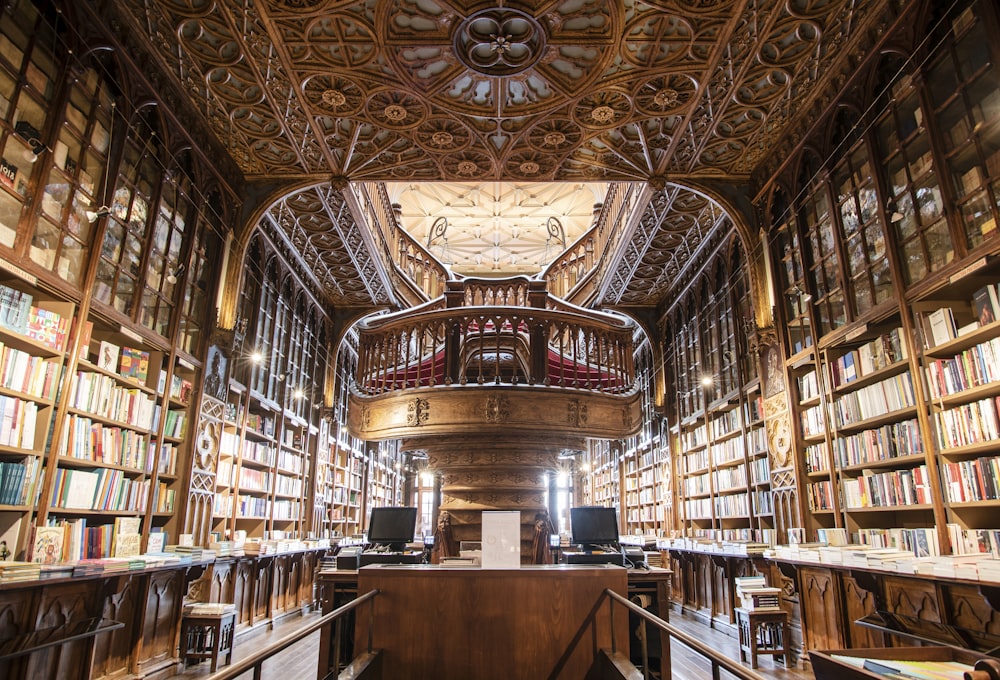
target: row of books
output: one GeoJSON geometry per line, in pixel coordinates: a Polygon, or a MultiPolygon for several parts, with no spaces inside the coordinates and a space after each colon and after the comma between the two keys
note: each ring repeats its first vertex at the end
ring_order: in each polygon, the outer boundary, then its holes
{"type": "Polygon", "coordinates": [[[41,399],[51,400],[55,397],[61,371],[61,361],[54,359],[46,359],[12,347],[7,346],[0,342],[0,386],[41,399]]]}
{"type": "Polygon", "coordinates": [[[275,493],[280,495],[301,496],[302,486],[302,479],[281,474],[277,474],[275,478],[275,493]]]}
{"type": "Polygon", "coordinates": [[[281,499],[275,499],[271,506],[271,516],[276,520],[294,520],[300,518],[301,502],[297,500],[281,499]]]}
{"type": "Polygon", "coordinates": [[[715,497],[715,502],[716,512],[718,517],[748,517],[750,514],[750,507],[748,494],[744,492],[735,494],[724,495],[715,497]]]}
{"type": "Polygon", "coordinates": [[[845,504],[848,509],[871,508],[910,505],[921,505],[931,503],[930,481],[926,465],[920,465],[910,469],[895,470],[880,472],[866,469],[860,477],[853,479],[844,479],[842,483],[845,504]]]}
{"type": "Polygon", "coordinates": [[[93,471],[57,468],[55,475],[53,497],[53,505],[57,508],[108,511],[140,511],[145,509],[149,496],[150,480],[136,480],[128,478],[122,470],[106,468],[93,471]]]}
{"type": "Polygon", "coordinates": [[[78,371],[71,387],[70,407],[87,412],[100,417],[124,423],[145,429],[151,429],[154,422],[154,400],[152,396],[136,388],[127,388],[119,385],[112,377],[88,371],[78,371]]]}
{"type": "Polygon", "coordinates": [[[0,283],[0,326],[14,333],[26,335],[29,314],[34,297],[29,293],[4,285],[0,283]]]}
{"type": "MultiPolygon", "coordinates": [[[[46,565],[69,563],[75,566],[72,575],[150,566],[150,560],[135,560],[140,556],[142,537],[140,531],[141,519],[137,517],[118,517],[114,522],[90,526],[86,518],[56,521],[45,526],[35,528],[29,558],[34,562],[46,565]],[[100,560],[116,560],[102,565],[100,560]]],[[[166,533],[160,530],[155,530],[149,533],[147,552],[156,553],[163,550],[166,533]]]]}
{"type": "Polygon", "coordinates": [[[685,491],[685,496],[695,496],[710,493],[710,480],[709,476],[706,472],[705,474],[693,475],[686,477],[684,481],[685,491]]]}
{"type": "Polygon", "coordinates": [[[807,499],[810,510],[814,512],[821,511],[828,511],[834,509],[834,487],[831,480],[822,480],[822,481],[810,483],[806,485],[807,499]]]}
{"type": "MultiPolygon", "coordinates": [[[[186,427],[186,412],[173,409],[166,409],[166,417],[164,425],[164,436],[181,439],[184,435],[186,427]]],[[[154,416],[154,423],[158,423],[162,407],[156,404],[154,416]]]]}
{"type": "Polygon", "coordinates": [[[904,372],[840,397],[834,402],[833,413],[838,426],[845,426],[914,406],[916,402],[915,392],[909,371],[904,372]]]}
{"type": "Polygon", "coordinates": [[[995,401],[989,398],[941,411],[933,414],[936,441],[941,450],[977,444],[996,440],[998,436],[998,417],[996,408],[1000,405],[1000,397],[995,401]]]}
{"type": "Polygon", "coordinates": [[[1000,335],[970,348],[951,358],[930,360],[925,368],[929,389],[932,397],[937,398],[957,393],[994,382],[1000,381],[1000,335]]]}
{"type": "Polygon", "coordinates": [[[825,419],[823,405],[817,405],[812,407],[804,409],[800,412],[800,418],[802,426],[802,436],[809,437],[823,435],[825,430],[825,419]]]}
{"type": "Polygon", "coordinates": [[[807,472],[824,472],[829,470],[829,460],[827,454],[826,442],[818,442],[820,443],[811,444],[805,447],[804,454],[804,458],[807,472]]]}
{"type": "Polygon", "coordinates": [[[241,445],[239,436],[236,432],[224,431],[220,439],[220,451],[234,456],[237,452],[243,460],[247,460],[269,466],[273,465],[275,460],[275,447],[270,442],[261,442],[244,439],[241,445]]]}
{"type": "Polygon", "coordinates": [[[684,502],[685,512],[686,519],[712,519],[712,498],[704,498],[702,499],[689,499],[684,502]]]}
{"type": "Polygon", "coordinates": [[[881,548],[894,548],[908,550],[919,556],[939,556],[942,552],[936,527],[890,527],[888,528],[863,528],[858,530],[856,537],[858,543],[881,548]]]}
{"type": "Polygon", "coordinates": [[[122,376],[143,384],[147,381],[150,361],[150,352],[126,346],[120,346],[107,340],[103,340],[98,344],[96,365],[104,370],[117,373],[122,376]]]}
{"type": "Polygon", "coordinates": [[[29,457],[21,461],[0,461],[0,505],[8,505],[15,506],[26,505],[32,496],[31,492],[34,485],[35,469],[38,464],[38,459],[34,457],[29,457]]]}
{"type": "Polygon", "coordinates": [[[817,373],[815,370],[811,370],[796,378],[798,389],[798,397],[801,402],[806,402],[819,397],[820,393],[817,373]]]}
{"type": "Polygon", "coordinates": [[[905,456],[921,455],[925,452],[917,419],[909,419],[834,439],[833,442],[836,464],[842,467],[847,467],[905,456]]]}
{"type": "Polygon", "coordinates": [[[720,492],[741,488],[745,488],[747,484],[747,477],[745,463],[731,467],[713,471],[715,491],[720,492]]]}
{"type": "Polygon", "coordinates": [[[931,348],[946,343],[972,330],[995,323],[1000,316],[1000,295],[996,284],[989,284],[978,289],[974,292],[968,307],[961,310],[959,315],[971,313],[974,321],[959,328],[956,322],[956,315],[952,307],[948,305],[921,316],[922,328],[926,347],[931,348]]]}
{"type": "Polygon", "coordinates": [[[946,500],[955,503],[1000,500],[1000,457],[994,456],[959,462],[942,463],[941,467],[946,500]]]}
{"type": "Polygon", "coordinates": [[[0,445],[14,448],[27,449],[34,449],[36,444],[36,432],[38,421],[38,403],[10,396],[0,395],[0,445]]]}
{"type": "Polygon", "coordinates": [[[720,464],[734,460],[742,459],[746,453],[747,448],[742,433],[729,439],[719,442],[713,443],[710,449],[713,461],[717,464],[720,464]]]}
{"type": "Polygon", "coordinates": [[[63,436],[60,446],[60,455],[76,459],[115,465],[146,472],[153,472],[153,459],[149,454],[149,443],[148,436],[134,430],[104,424],[85,416],[71,414],[65,419],[63,436]]]}
{"type": "Polygon", "coordinates": [[[903,332],[901,328],[896,328],[887,333],[862,345],[856,350],[851,350],[830,363],[831,383],[835,389],[908,358],[906,343],[902,341],[903,332]]]}
{"type": "Polygon", "coordinates": [[[655,542],[657,550],[666,551],[673,549],[693,551],[717,554],[742,556],[763,554],[774,542],[774,531],[745,529],[735,530],[697,530],[698,536],[659,538],[655,542]]]}

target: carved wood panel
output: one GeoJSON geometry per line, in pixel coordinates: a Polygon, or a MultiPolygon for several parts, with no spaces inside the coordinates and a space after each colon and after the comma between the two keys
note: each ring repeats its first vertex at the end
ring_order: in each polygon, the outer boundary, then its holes
{"type": "Polygon", "coordinates": [[[223,603],[234,603],[236,571],[234,565],[234,560],[217,560],[213,566],[212,570],[209,594],[209,601],[223,603]]]}
{"type": "Polygon", "coordinates": [[[140,586],[139,577],[120,576],[104,582],[103,595],[103,618],[124,623],[126,627],[96,637],[94,651],[94,677],[103,677],[121,674],[130,670],[133,649],[132,640],[142,604],[140,600],[141,595],[138,591],[140,586]]]}
{"type": "MultiPolygon", "coordinates": [[[[43,588],[34,624],[35,630],[62,625],[70,621],[83,620],[100,614],[92,583],[81,582],[67,587],[43,588]]],[[[71,678],[80,677],[80,671],[86,656],[86,647],[84,642],[76,642],[48,649],[31,655],[26,670],[27,677],[36,678],[71,678]]]]}
{"type": "Polygon", "coordinates": [[[709,559],[711,571],[710,593],[712,612],[713,617],[719,617],[731,623],[729,589],[729,575],[728,560],[724,558],[709,559]]]}
{"type": "Polygon", "coordinates": [[[272,559],[272,608],[271,610],[273,614],[278,614],[290,608],[288,587],[289,587],[288,573],[289,565],[289,557],[286,555],[280,555],[272,559]]]}
{"type": "Polygon", "coordinates": [[[176,644],[185,588],[185,572],[181,570],[166,570],[150,573],[147,577],[147,586],[145,608],[143,615],[141,656],[136,662],[140,669],[176,657],[176,644]]]}
{"type": "Polygon", "coordinates": [[[233,601],[237,615],[237,624],[247,624],[252,620],[253,566],[253,558],[239,559],[235,565],[233,601]]]}
{"type": "Polygon", "coordinates": [[[884,635],[870,628],[856,624],[855,621],[875,611],[877,605],[876,600],[876,593],[872,592],[866,588],[867,583],[861,583],[849,573],[842,573],[842,582],[844,605],[846,618],[849,623],[846,633],[849,646],[855,648],[882,647],[887,645],[884,635]]]}
{"type": "Polygon", "coordinates": [[[254,560],[252,571],[254,575],[253,604],[251,624],[263,619],[267,619],[270,615],[270,604],[271,598],[273,557],[259,557],[254,560]]]}
{"type": "Polygon", "coordinates": [[[811,649],[843,649],[847,642],[842,626],[842,609],[838,583],[835,575],[832,570],[804,567],[800,571],[800,595],[803,612],[804,651],[811,649]]]}
{"type": "MultiPolygon", "coordinates": [[[[24,633],[32,628],[31,616],[35,609],[35,590],[28,593],[18,590],[0,591],[0,638],[8,639],[24,633]]],[[[0,680],[6,680],[21,677],[27,662],[25,658],[11,660],[0,665],[0,680]]]]}
{"type": "Polygon", "coordinates": [[[949,622],[957,627],[976,632],[983,632],[993,637],[1000,637],[1000,615],[981,592],[979,587],[975,587],[963,585],[955,585],[944,590],[944,611],[948,613],[949,622]]]}
{"type": "Polygon", "coordinates": [[[713,580],[713,567],[710,558],[704,555],[694,555],[695,576],[694,581],[694,605],[698,610],[706,609],[711,612],[712,601],[711,592],[711,588],[713,580]]]}

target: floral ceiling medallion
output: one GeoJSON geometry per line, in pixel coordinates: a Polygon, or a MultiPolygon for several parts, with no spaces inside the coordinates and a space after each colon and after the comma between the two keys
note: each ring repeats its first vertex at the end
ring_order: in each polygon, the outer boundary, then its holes
{"type": "Polygon", "coordinates": [[[482,74],[502,76],[516,74],[533,66],[544,53],[546,43],[544,30],[534,17],[512,8],[493,8],[477,12],[464,19],[458,26],[453,37],[456,56],[469,68],[482,74]]]}

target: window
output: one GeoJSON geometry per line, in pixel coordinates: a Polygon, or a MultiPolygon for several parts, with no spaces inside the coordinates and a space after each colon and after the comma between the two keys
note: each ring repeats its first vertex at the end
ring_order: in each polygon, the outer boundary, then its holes
{"type": "Polygon", "coordinates": [[[839,275],[841,267],[837,251],[838,236],[830,209],[829,195],[825,175],[814,162],[806,162],[799,185],[805,189],[806,194],[800,205],[800,212],[806,235],[809,289],[817,316],[818,334],[821,336],[844,325],[847,320],[844,293],[839,275]]]}
{"type": "Polygon", "coordinates": [[[983,11],[982,3],[974,3],[944,23],[950,38],[929,69],[927,83],[934,110],[934,119],[945,156],[950,180],[957,198],[965,245],[970,250],[997,236],[998,208],[1000,204],[1000,76],[991,55],[987,20],[975,16],[983,11]]]}
{"type": "MultiPolygon", "coordinates": [[[[50,24],[30,2],[19,2],[0,13],[0,143],[0,244],[8,248],[14,248],[35,160],[49,149],[43,135],[49,126],[48,116],[51,111],[59,68],[52,50],[57,41],[50,24]]],[[[58,213],[62,207],[71,204],[69,186],[56,178],[47,185],[45,210],[58,213]]]]}
{"type": "Polygon", "coordinates": [[[955,251],[948,225],[944,217],[942,196],[939,184],[939,174],[935,171],[929,136],[925,124],[924,112],[919,101],[917,89],[908,75],[894,79],[902,69],[898,59],[887,59],[880,67],[881,81],[892,85],[879,101],[878,110],[883,112],[876,121],[876,139],[890,196],[889,208],[894,217],[892,224],[900,251],[900,259],[906,285],[914,284],[953,260],[955,251]]]}
{"type": "Polygon", "coordinates": [[[89,67],[71,84],[64,116],[65,121],[53,146],[46,175],[40,216],[35,225],[28,254],[32,261],[72,284],[80,285],[92,244],[94,217],[103,201],[110,153],[115,97],[107,80],[100,75],[110,68],[102,63],[99,68],[89,67]]]}
{"type": "Polygon", "coordinates": [[[848,287],[856,316],[860,316],[892,296],[892,282],[886,250],[885,234],[879,217],[878,200],[872,178],[871,169],[865,146],[859,142],[835,167],[833,173],[833,186],[838,206],[838,216],[842,232],[847,264],[848,287]]]}

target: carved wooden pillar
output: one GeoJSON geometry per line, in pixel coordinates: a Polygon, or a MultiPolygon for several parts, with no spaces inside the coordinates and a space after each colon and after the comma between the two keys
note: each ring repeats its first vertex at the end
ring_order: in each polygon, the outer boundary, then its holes
{"type": "Polygon", "coordinates": [[[518,438],[484,441],[480,438],[440,438],[420,441],[420,447],[428,452],[428,470],[438,473],[441,480],[441,504],[439,509],[450,514],[454,542],[482,540],[481,516],[483,511],[518,511],[521,515],[521,550],[522,562],[530,561],[535,514],[546,510],[545,497],[546,490],[545,473],[555,470],[559,452],[568,444],[564,439],[557,443],[518,438]]]}

